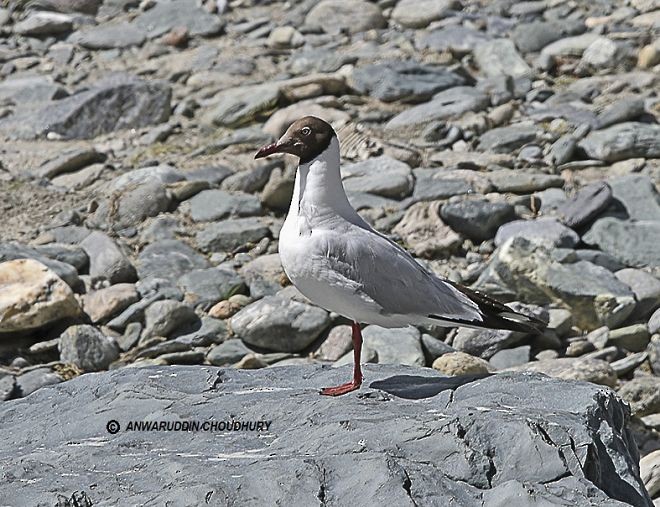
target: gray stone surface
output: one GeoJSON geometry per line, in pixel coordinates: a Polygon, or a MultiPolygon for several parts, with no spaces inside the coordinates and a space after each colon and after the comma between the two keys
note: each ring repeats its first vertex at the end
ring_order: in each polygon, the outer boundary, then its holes
{"type": "Polygon", "coordinates": [[[185,293],[186,301],[195,306],[198,306],[206,310],[219,301],[229,298],[231,295],[243,292],[245,285],[243,280],[235,271],[221,268],[209,268],[192,270],[178,278],[177,284],[185,293]]]}
{"type": "Polygon", "coordinates": [[[61,335],[59,344],[60,356],[60,360],[65,363],[72,363],[84,371],[96,371],[107,369],[111,362],[117,359],[119,355],[118,346],[97,329],[89,325],[76,325],[70,327],[61,335]]]}
{"type": "Polygon", "coordinates": [[[660,195],[656,189],[653,181],[648,176],[639,174],[632,174],[613,179],[610,184],[612,188],[612,192],[615,199],[622,204],[629,218],[633,220],[645,220],[660,221],[660,195]]]}
{"type": "Polygon", "coordinates": [[[158,2],[150,9],[142,13],[133,20],[133,25],[141,31],[146,31],[149,38],[161,36],[176,27],[185,26],[190,35],[208,36],[217,34],[223,29],[223,23],[219,17],[209,13],[202,9],[193,0],[172,0],[165,2],[158,2]]]}
{"type": "Polygon", "coordinates": [[[344,164],[341,169],[343,184],[347,192],[365,192],[392,198],[401,198],[411,194],[414,183],[411,169],[408,165],[385,155],[353,164],[344,164]]]}
{"type": "Polygon", "coordinates": [[[261,211],[261,205],[259,199],[255,196],[241,192],[239,193],[230,193],[223,190],[206,190],[196,195],[189,200],[190,212],[192,219],[196,222],[203,222],[219,220],[231,216],[245,216],[258,215],[261,211]]]}
{"type": "Polygon", "coordinates": [[[197,245],[204,251],[230,251],[247,243],[255,243],[270,234],[270,229],[264,222],[257,218],[249,217],[245,218],[229,219],[207,225],[197,233],[196,237],[197,245]]]}
{"type": "Polygon", "coordinates": [[[55,502],[58,496],[85,495],[93,504],[200,503],[217,496],[223,502],[300,505],[318,504],[319,494],[338,503],[444,505],[459,501],[461,505],[531,504],[606,506],[652,505],[639,477],[638,456],[628,424],[628,410],[608,388],[528,374],[501,374],[477,380],[444,378],[431,370],[383,365],[366,365],[363,389],[340,400],[318,396],[318,388],[343,382],[350,373],[348,367],[292,366],[245,372],[207,367],[156,367],[123,369],[97,375],[88,375],[37,392],[27,399],[7,402],[0,407],[0,421],[9,442],[0,453],[9,479],[0,484],[0,494],[8,504],[55,502]],[[167,421],[273,421],[265,431],[224,431],[180,433],[127,431],[128,422],[157,419],[167,421]],[[35,464],[58,469],[61,458],[68,462],[68,473],[59,475],[56,493],[35,464]],[[110,419],[119,422],[119,432],[110,435],[105,427],[110,419]],[[88,413],[83,425],[77,413],[82,404],[88,413]],[[282,477],[297,477],[295,489],[290,488],[291,481],[282,477]],[[153,466],[142,468],[146,455],[153,466]]]}
{"type": "Polygon", "coordinates": [[[92,277],[107,279],[111,284],[136,281],[137,277],[135,269],[128,258],[113,239],[103,233],[98,231],[94,231],[83,240],[80,245],[85,251],[90,259],[90,265],[89,272],[92,277]]]}
{"type": "Polygon", "coordinates": [[[399,0],[396,5],[391,14],[392,19],[403,26],[413,28],[422,28],[428,26],[431,22],[436,21],[445,17],[453,10],[462,8],[456,0],[399,0]]]}
{"type": "Polygon", "coordinates": [[[563,225],[554,218],[548,217],[543,217],[532,220],[518,220],[507,223],[503,225],[499,228],[495,237],[495,244],[498,246],[503,244],[509,239],[513,237],[524,237],[528,239],[539,239],[548,241],[557,247],[571,248],[576,246],[579,242],[580,238],[574,231],[563,225]]]}
{"type": "Polygon", "coordinates": [[[656,308],[660,307],[660,280],[642,270],[630,268],[626,268],[616,272],[615,276],[620,280],[631,288],[638,302],[633,317],[641,318],[649,316],[656,308]]]}
{"type": "Polygon", "coordinates": [[[180,328],[188,326],[199,320],[192,307],[177,300],[161,300],[153,303],[146,310],[144,315],[145,327],[143,334],[143,338],[158,336],[169,337],[180,328]]]}
{"type": "Polygon", "coordinates": [[[400,364],[414,366],[422,366],[426,363],[420,341],[421,333],[414,327],[388,329],[373,325],[364,327],[363,333],[364,345],[377,353],[378,363],[387,364],[400,364]]]}
{"type": "Polygon", "coordinates": [[[612,200],[612,189],[607,182],[596,182],[585,186],[571,198],[556,207],[556,213],[563,224],[572,228],[577,229],[588,224],[594,220],[599,214],[605,210],[612,200]]]}
{"type": "Polygon", "coordinates": [[[431,49],[439,52],[449,50],[460,54],[471,52],[479,43],[491,39],[486,33],[472,28],[461,26],[449,26],[440,29],[420,32],[416,40],[416,46],[421,49],[431,49]]]}
{"type": "Polygon", "coordinates": [[[536,129],[531,125],[511,125],[511,126],[496,128],[488,131],[481,135],[479,141],[478,150],[491,151],[498,153],[509,153],[536,139],[536,129]]]}
{"type": "Polygon", "coordinates": [[[191,270],[205,268],[209,267],[209,263],[206,258],[182,241],[174,239],[167,239],[154,242],[144,248],[137,258],[136,266],[140,279],[155,278],[174,279],[191,270]]]}
{"type": "Polygon", "coordinates": [[[477,44],[473,53],[475,60],[477,64],[485,75],[490,77],[503,75],[517,78],[522,77],[531,78],[533,75],[533,71],[517,51],[513,42],[508,39],[496,39],[477,44]]]}
{"type": "Polygon", "coordinates": [[[17,397],[25,397],[43,387],[56,384],[62,382],[62,378],[52,371],[50,368],[45,367],[43,368],[37,368],[26,372],[16,377],[14,386],[11,393],[17,397]]]}
{"type": "Polygon", "coordinates": [[[444,205],[441,210],[441,217],[452,229],[472,239],[480,241],[493,237],[501,225],[514,219],[515,217],[514,207],[508,203],[474,199],[469,199],[444,205]]]}
{"type": "Polygon", "coordinates": [[[86,29],[81,30],[74,33],[69,37],[68,41],[79,45],[88,49],[103,49],[124,48],[142,45],[146,38],[145,30],[139,28],[132,24],[125,22],[120,22],[104,25],[99,25],[86,29]]]}
{"type": "Polygon", "coordinates": [[[336,34],[343,31],[355,33],[375,28],[385,28],[387,22],[378,6],[372,3],[361,0],[321,0],[309,11],[305,19],[306,24],[323,28],[324,31],[330,34],[336,34]]]}
{"type": "Polygon", "coordinates": [[[656,221],[634,221],[622,220],[612,217],[606,217],[597,220],[582,238],[585,243],[595,246],[627,266],[637,267],[654,266],[660,266],[660,251],[657,247],[660,242],[660,223],[656,221]]]}
{"type": "Polygon", "coordinates": [[[207,359],[212,365],[219,366],[224,366],[233,364],[239,361],[246,355],[252,352],[249,348],[246,347],[242,340],[238,339],[230,339],[212,348],[207,355],[207,359]]]}
{"type": "Polygon", "coordinates": [[[591,132],[578,144],[590,158],[611,162],[636,157],[656,158],[660,157],[660,125],[634,122],[627,122],[618,124],[608,128],[591,132]]]}

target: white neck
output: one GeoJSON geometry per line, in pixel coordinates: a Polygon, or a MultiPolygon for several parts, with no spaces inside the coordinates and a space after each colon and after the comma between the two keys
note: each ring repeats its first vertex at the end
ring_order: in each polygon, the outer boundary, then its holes
{"type": "Polygon", "coordinates": [[[336,137],[333,137],[329,145],[323,152],[310,162],[299,165],[296,176],[293,195],[287,219],[299,220],[299,228],[309,229],[327,224],[331,226],[337,215],[353,223],[363,221],[349,203],[342,183],[340,171],[340,156],[339,143],[336,137]]]}

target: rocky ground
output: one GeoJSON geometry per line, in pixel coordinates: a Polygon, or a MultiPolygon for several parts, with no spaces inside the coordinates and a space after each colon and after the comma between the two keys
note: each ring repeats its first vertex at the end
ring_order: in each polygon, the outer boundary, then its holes
{"type": "Polygon", "coordinates": [[[341,365],[351,361],[350,329],[343,319],[311,304],[287,282],[277,255],[278,234],[291,195],[295,166],[291,158],[253,161],[255,149],[279,136],[292,120],[311,113],[333,123],[342,143],[344,182],[352,203],[370,223],[403,245],[435,272],[480,290],[550,322],[542,338],[505,331],[365,328],[364,362],[427,366],[449,375],[525,370],[610,386],[631,406],[633,432],[642,456],[642,478],[660,505],[660,159],[660,6],[656,0],[491,1],[411,0],[234,1],[16,0],[0,8],[0,279],[0,400],[17,398],[88,372],[132,366],[196,364],[250,368],[317,363],[341,365]]]}

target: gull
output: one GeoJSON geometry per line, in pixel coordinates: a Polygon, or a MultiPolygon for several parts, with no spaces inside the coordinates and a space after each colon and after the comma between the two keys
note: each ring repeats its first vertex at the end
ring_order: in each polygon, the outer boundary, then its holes
{"type": "Polygon", "coordinates": [[[340,171],[340,148],[337,136],[331,125],[318,117],[306,116],[294,122],[277,142],[263,147],[256,153],[255,159],[278,153],[285,153],[300,157],[291,204],[279,237],[279,253],[283,269],[294,286],[314,304],[351,320],[354,360],[353,379],[345,384],[321,389],[321,395],[337,396],[356,390],[361,386],[363,378],[360,363],[362,341],[361,324],[373,324],[386,328],[420,325],[460,326],[539,333],[544,324],[537,319],[523,315],[484,295],[438,276],[420,264],[402,247],[371,227],[350,204],[343,186],[340,171]]]}

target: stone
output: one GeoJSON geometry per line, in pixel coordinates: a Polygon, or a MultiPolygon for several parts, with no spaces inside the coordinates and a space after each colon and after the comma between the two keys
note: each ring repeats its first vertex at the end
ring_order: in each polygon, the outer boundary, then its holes
{"type": "Polygon", "coordinates": [[[352,339],[352,330],[350,325],[340,325],[332,328],[328,334],[327,338],[323,342],[319,348],[315,353],[315,357],[324,361],[337,361],[352,350],[353,346],[352,339]]]}
{"type": "Polygon", "coordinates": [[[449,51],[460,55],[472,52],[477,45],[492,38],[487,33],[467,27],[451,25],[446,27],[428,31],[419,31],[414,44],[420,49],[430,49],[438,52],[449,51]]]}
{"type": "Polygon", "coordinates": [[[385,364],[401,364],[415,366],[425,366],[425,360],[420,340],[421,334],[417,329],[412,327],[389,329],[374,325],[370,325],[365,327],[362,333],[365,346],[373,350],[377,353],[378,363],[385,364]]]}
{"type": "Polygon", "coordinates": [[[660,306],[660,280],[642,270],[630,268],[618,270],[615,274],[616,277],[631,288],[638,303],[632,318],[643,318],[647,317],[660,306]]]}
{"type": "Polygon", "coordinates": [[[270,174],[276,166],[277,162],[273,163],[261,164],[251,169],[236,172],[224,179],[221,185],[222,190],[237,191],[251,193],[259,191],[264,187],[270,176],[270,174]]]}
{"type": "Polygon", "coordinates": [[[495,353],[488,361],[492,367],[498,370],[520,365],[530,362],[530,357],[531,345],[523,345],[518,347],[503,349],[495,353]]]}
{"type": "Polygon", "coordinates": [[[652,335],[660,332],[660,308],[654,312],[650,318],[648,322],[648,327],[649,331],[652,335]]]}
{"type": "Polygon", "coordinates": [[[600,36],[595,33],[589,32],[579,35],[562,38],[544,47],[541,51],[541,55],[546,55],[554,57],[581,57],[583,53],[593,42],[597,40],[600,36]]]}
{"type": "Polygon", "coordinates": [[[196,236],[197,245],[204,251],[231,251],[238,247],[250,243],[256,243],[263,238],[270,236],[270,229],[264,222],[257,218],[253,217],[229,219],[209,224],[199,231],[196,236]]]}
{"type": "Polygon", "coordinates": [[[168,164],[146,167],[129,171],[116,178],[109,184],[108,191],[113,192],[123,191],[131,188],[135,188],[148,183],[157,182],[166,185],[178,182],[184,180],[185,176],[181,172],[168,164]]]}
{"type": "Polygon", "coordinates": [[[0,262],[0,333],[12,333],[40,328],[62,319],[80,316],[81,310],[70,287],[50,269],[38,261],[30,259],[18,259],[0,262]]]}
{"type": "Polygon", "coordinates": [[[558,220],[552,217],[541,217],[533,220],[520,220],[512,221],[502,225],[498,230],[495,236],[495,245],[500,246],[512,237],[523,237],[529,239],[538,239],[547,241],[557,247],[572,248],[579,244],[580,238],[574,231],[560,223],[558,220]]]}
{"type": "Polygon", "coordinates": [[[73,26],[73,19],[71,15],[59,13],[38,11],[28,11],[28,16],[14,25],[13,29],[14,33],[26,36],[42,37],[59,35],[70,32],[73,26]]]}
{"type": "Polygon", "coordinates": [[[295,28],[291,26],[284,26],[280,27],[276,27],[270,34],[267,41],[268,46],[277,49],[296,48],[302,46],[304,43],[304,36],[295,28]]]}
{"type": "Polygon", "coordinates": [[[645,114],[645,104],[644,99],[638,96],[631,96],[633,97],[623,98],[609,105],[602,110],[597,117],[599,129],[605,128],[615,124],[637,119],[645,114]]]}
{"type": "Polygon", "coordinates": [[[549,318],[548,323],[548,329],[552,330],[560,337],[567,335],[571,329],[573,321],[571,312],[568,310],[560,308],[550,308],[548,311],[549,318]]]}
{"type": "Polygon", "coordinates": [[[245,307],[230,319],[230,325],[235,334],[249,345],[279,352],[299,352],[310,346],[330,324],[330,318],[326,311],[314,306],[287,298],[279,293],[272,296],[267,296],[245,307]]]}
{"type": "Polygon", "coordinates": [[[422,333],[421,338],[422,346],[427,360],[427,364],[432,364],[434,360],[443,355],[450,352],[455,352],[455,349],[440,339],[427,333],[422,333]]]}
{"type": "Polygon", "coordinates": [[[61,85],[48,76],[9,76],[0,83],[0,101],[10,101],[16,104],[20,104],[42,102],[46,102],[52,100],[61,99],[69,95],[67,90],[61,85]]]}
{"type": "Polygon", "coordinates": [[[97,329],[92,326],[83,324],[69,327],[61,336],[59,345],[60,355],[60,360],[65,363],[73,364],[84,371],[96,371],[107,369],[111,363],[119,357],[119,353],[117,345],[97,329]]]}
{"type": "Polygon", "coordinates": [[[255,196],[243,193],[230,193],[223,190],[214,190],[202,191],[189,200],[190,212],[193,221],[198,222],[204,222],[213,221],[233,216],[248,216],[261,214],[261,205],[259,199],[255,196]]]}
{"type": "Polygon", "coordinates": [[[145,328],[142,335],[145,338],[156,336],[170,337],[174,333],[181,328],[185,328],[199,320],[192,307],[179,301],[173,300],[161,300],[153,303],[144,312],[145,328]]]}
{"type": "Polygon", "coordinates": [[[639,466],[640,470],[640,476],[650,496],[657,497],[657,493],[660,492],[660,450],[656,450],[641,458],[639,466]]]}
{"type": "Polygon", "coordinates": [[[628,286],[619,281],[610,271],[586,261],[580,261],[570,264],[562,264],[551,258],[549,246],[535,243],[524,237],[512,237],[500,246],[488,267],[474,284],[474,288],[504,299],[511,299],[515,297],[529,303],[541,305],[555,303],[560,307],[571,310],[575,325],[587,331],[605,325],[612,328],[624,322],[636,307],[634,295],[628,286]]]}
{"type": "Polygon", "coordinates": [[[529,125],[511,125],[509,126],[492,129],[484,133],[480,136],[478,149],[484,151],[491,151],[497,153],[509,153],[536,139],[536,131],[534,127],[529,125]]]}
{"type": "Polygon", "coordinates": [[[622,220],[612,217],[605,217],[597,220],[582,238],[585,243],[597,247],[625,265],[635,267],[660,266],[660,252],[657,247],[660,242],[660,223],[653,221],[636,221],[622,220]]]}
{"type": "Polygon", "coordinates": [[[585,50],[582,56],[581,63],[597,69],[611,67],[617,64],[621,57],[621,48],[613,41],[605,37],[599,37],[592,42],[585,50]]]}
{"type": "Polygon", "coordinates": [[[404,240],[408,248],[414,255],[422,257],[432,257],[439,254],[449,254],[461,244],[461,237],[443,222],[439,213],[441,204],[438,200],[430,203],[422,202],[412,205],[405,213],[403,217],[392,231],[397,234],[404,240]]]}
{"type": "Polygon", "coordinates": [[[154,242],[145,247],[139,255],[136,264],[138,274],[140,279],[156,278],[175,279],[188,272],[194,269],[200,269],[209,267],[209,263],[206,258],[182,241],[174,239],[167,239],[154,242]]]}
{"type": "Polygon", "coordinates": [[[361,0],[321,0],[312,7],[305,18],[305,24],[322,28],[327,33],[334,35],[341,32],[356,33],[372,29],[386,28],[387,22],[378,6],[372,3],[361,0]]]}
{"type": "Polygon", "coordinates": [[[144,127],[166,121],[170,115],[171,88],[169,84],[158,80],[143,81],[131,76],[119,75],[100,81],[85,90],[62,99],[33,108],[18,109],[14,114],[0,121],[0,131],[13,139],[23,139],[27,140],[46,137],[50,132],[68,139],[87,139],[119,130],[144,127]],[[124,104],[121,108],[114,106],[119,103],[124,104]]]}
{"type": "Polygon", "coordinates": [[[69,173],[54,177],[51,181],[53,185],[73,190],[80,190],[98,181],[102,174],[106,171],[107,167],[105,164],[93,164],[73,173],[69,173]]]}
{"type": "Polygon", "coordinates": [[[623,205],[629,218],[633,220],[643,220],[660,221],[660,195],[657,191],[653,182],[647,175],[631,174],[621,177],[612,179],[610,184],[614,198],[623,205]]]}
{"type": "Polygon", "coordinates": [[[639,52],[638,57],[637,66],[644,69],[649,69],[660,63],[660,40],[656,40],[656,41],[643,47],[639,52]]]}
{"type": "Polygon", "coordinates": [[[358,67],[351,74],[350,86],[360,93],[372,96],[384,102],[390,102],[399,101],[411,103],[420,102],[431,99],[434,94],[449,88],[466,84],[465,78],[443,67],[426,65],[413,62],[397,60],[390,60],[382,63],[370,64],[358,67]]]}
{"type": "Polygon", "coordinates": [[[89,266],[89,258],[82,248],[76,245],[70,245],[55,243],[44,245],[38,245],[34,247],[35,251],[46,256],[50,259],[72,266],[81,273],[89,266]]]}
{"type": "Polygon", "coordinates": [[[47,161],[38,168],[34,173],[36,177],[43,178],[52,178],[60,174],[77,171],[91,164],[104,161],[106,156],[98,152],[93,147],[81,148],[68,151],[54,158],[47,161]]]}
{"type": "Polygon", "coordinates": [[[408,165],[385,155],[352,164],[342,165],[341,170],[344,187],[347,192],[366,192],[385,197],[402,198],[412,193],[414,182],[412,172],[408,165]]]}
{"type": "Polygon", "coordinates": [[[177,284],[185,293],[185,297],[186,301],[195,306],[207,310],[219,301],[227,299],[234,294],[243,292],[245,285],[243,280],[238,273],[232,270],[220,268],[208,268],[192,270],[178,278],[177,284]]]}
{"type": "Polygon", "coordinates": [[[660,158],[660,125],[635,122],[624,122],[607,128],[590,132],[579,144],[589,158],[612,162],[632,158],[660,158]]]}
{"type": "Polygon", "coordinates": [[[398,23],[409,28],[424,28],[434,21],[442,19],[451,13],[452,10],[460,10],[460,3],[454,0],[399,0],[391,13],[391,18],[398,23]]]}
{"type": "Polygon", "coordinates": [[[74,290],[78,290],[82,284],[75,267],[65,262],[52,258],[53,256],[49,254],[45,254],[35,248],[28,247],[14,243],[0,243],[0,262],[22,259],[31,259],[44,265],[74,290]]]}
{"type": "Polygon", "coordinates": [[[500,192],[529,193],[540,191],[553,187],[562,187],[564,183],[562,176],[546,174],[533,171],[501,169],[488,173],[488,177],[495,189],[500,192]]]}
{"type": "Polygon", "coordinates": [[[212,348],[209,352],[206,357],[209,363],[216,366],[222,366],[231,365],[236,363],[252,352],[240,339],[230,339],[212,348]]]}
{"type": "Polygon", "coordinates": [[[216,95],[212,104],[204,117],[206,122],[218,126],[235,127],[253,122],[257,115],[273,110],[280,99],[280,88],[272,83],[263,85],[245,86],[224,90],[216,95]]]}
{"type": "Polygon", "coordinates": [[[469,111],[477,112],[486,108],[490,102],[486,94],[474,88],[465,86],[457,86],[443,91],[433,96],[431,101],[407,109],[396,115],[386,124],[386,128],[392,130],[397,129],[420,128],[433,121],[446,120],[458,117],[469,111]]]}
{"type": "Polygon", "coordinates": [[[269,208],[277,210],[288,210],[293,193],[295,178],[293,174],[289,173],[284,173],[280,170],[276,168],[270,174],[269,180],[264,187],[261,196],[261,200],[262,204],[269,208]]]}
{"type": "Polygon", "coordinates": [[[167,2],[158,2],[150,9],[138,15],[132,22],[136,28],[147,33],[147,38],[155,38],[170,32],[173,28],[186,27],[189,36],[211,36],[219,34],[222,30],[224,25],[219,17],[207,12],[192,0],[172,0],[167,2]]]}
{"type": "Polygon", "coordinates": [[[114,505],[124,501],[129,488],[132,502],[203,503],[210,490],[239,505],[248,502],[295,505],[317,503],[320,485],[340,504],[351,503],[359,483],[368,507],[387,501],[395,505],[424,504],[429,497],[441,505],[519,504],[630,505],[651,505],[638,473],[638,455],[629,425],[629,415],[625,406],[610,390],[589,384],[558,380],[534,374],[503,374],[482,378],[447,379],[432,370],[390,365],[366,365],[363,390],[338,400],[317,396],[318,388],[343,382],[350,376],[350,367],[324,368],[320,365],[298,365],[247,371],[204,366],[126,368],[85,376],[35,392],[28,400],[11,401],[0,408],[0,422],[14,437],[0,452],[7,474],[20,475],[28,483],[0,484],[0,494],[8,505],[35,504],[52,490],[39,472],[25,466],[18,450],[35,446],[43,450],[43,465],[56,468],[59,459],[71,464],[70,473],[62,478],[57,491],[80,491],[80,482],[97,484],[95,488],[78,492],[78,504],[88,495],[114,505]],[[195,406],[195,420],[220,422],[218,404],[238,422],[268,421],[253,431],[224,431],[221,443],[209,438],[208,431],[190,431],[185,441],[185,484],[178,482],[182,467],[171,468],[172,458],[182,451],[181,431],[159,431],[159,438],[140,440],[140,456],[125,452],[125,462],[118,464],[115,456],[134,444],[137,433],[126,429],[130,421],[150,421],[167,406],[168,422],[190,420],[190,406],[195,406]],[[98,437],[112,419],[118,421],[119,432],[108,436],[105,446],[75,446],[70,442],[86,442],[98,437]],[[209,452],[223,456],[242,456],[249,448],[263,459],[222,459],[209,468],[205,457],[209,452]],[[295,491],[282,483],[282,473],[298,477],[295,491]],[[83,405],[90,414],[82,425],[75,409],[83,405]],[[148,470],[139,467],[147,454],[154,466],[148,470]],[[352,462],[362,471],[358,478],[347,464],[352,462]],[[322,463],[327,475],[323,480],[315,463],[322,463]],[[349,442],[344,421],[351,421],[349,442]],[[120,472],[134,468],[130,477],[120,472]],[[357,417],[368,410],[370,418],[357,417]],[[442,474],[434,463],[443,463],[442,474]]]}
{"type": "Polygon", "coordinates": [[[251,296],[257,299],[267,295],[272,295],[279,291],[285,276],[280,259],[279,254],[266,254],[258,257],[244,264],[240,270],[240,274],[244,279],[249,288],[251,296]]]}
{"type": "Polygon", "coordinates": [[[577,358],[566,357],[554,359],[538,361],[534,361],[521,365],[509,368],[507,371],[524,371],[542,373],[549,376],[564,379],[579,380],[612,387],[616,386],[617,377],[610,364],[605,361],[597,359],[577,358]]]}
{"type": "Polygon", "coordinates": [[[90,260],[89,274],[94,278],[100,278],[108,280],[111,284],[120,283],[130,283],[136,281],[137,275],[134,267],[116,243],[107,235],[98,231],[93,231],[79,244],[87,254],[90,260]]]}
{"type": "Polygon", "coordinates": [[[75,32],[68,38],[68,42],[73,43],[92,50],[122,48],[127,48],[133,46],[139,46],[143,44],[146,38],[145,31],[132,24],[125,22],[118,22],[99,25],[75,32]]]}
{"type": "Polygon", "coordinates": [[[473,240],[480,241],[492,238],[501,225],[515,219],[514,206],[504,202],[494,202],[478,199],[468,199],[458,202],[445,204],[441,210],[441,217],[453,230],[473,240]]]}
{"type": "Polygon", "coordinates": [[[12,393],[17,397],[25,397],[44,387],[61,383],[63,379],[49,368],[45,367],[43,368],[37,368],[18,375],[15,380],[15,386],[12,393]]]}
{"type": "Polygon", "coordinates": [[[538,52],[551,43],[568,35],[572,35],[584,30],[584,24],[577,22],[572,22],[564,18],[561,22],[557,21],[537,21],[517,23],[512,32],[511,36],[518,50],[524,53],[538,52]]]}
{"type": "Polygon", "coordinates": [[[476,45],[473,52],[474,58],[482,73],[489,77],[504,75],[516,78],[524,77],[531,78],[534,74],[532,70],[522,57],[517,51],[513,42],[508,39],[494,39],[476,45]]]}
{"type": "Polygon", "coordinates": [[[213,318],[225,320],[236,314],[240,309],[247,305],[249,301],[244,304],[241,304],[227,300],[222,300],[217,303],[211,307],[208,311],[208,315],[213,318]]]}
{"type": "Polygon", "coordinates": [[[612,189],[608,183],[603,181],[590,184],[583,187],[571,198],[559,204],[555,209],[556,214],[562,223],[570,228],[577,229],[589,224],[608,207],[612,200],[612,189]]]}
{"type": "Polygon", "coordinates": [[[660,378],[648,375],[636,377],[622,384],[617,393],[625,401],[630,404],[633,416],[640,417],[660,412],[660,378]]]}
{"type": "Polygon", "coordinates": [[[609,333],[608,345],[614,345],[632,352],[640,352],[645,350],[650,340],[650,335],[646,325],[644,324],[636,324],[612,330],[609,333]]]}
{"type": "Polygon", "coordinates": [[[482,374],[488,374],[492,369],[488,362],[480,358],[475,357],[463,352],[458,351],[447,353],[437,358],[433,363],[432,367],[445,375],[452,376],[482,374]]]}
{"type": "Polygon", "coordinates": [[[133,284],[121,283],[83,295],[82,300],[83,309],[93,323],[104,322],[125,309],[132,304],[139,300],[139,295],[133,284]]]}

